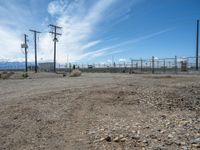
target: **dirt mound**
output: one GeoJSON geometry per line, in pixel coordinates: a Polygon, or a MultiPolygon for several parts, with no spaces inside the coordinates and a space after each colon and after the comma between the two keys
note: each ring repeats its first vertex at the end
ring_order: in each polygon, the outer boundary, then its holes
{"type": "Polygon", "coordinates": [[[81,76],[81,71],[77,69],[73,70],[70,74],[70,77],[77,77],[81,76]]]}

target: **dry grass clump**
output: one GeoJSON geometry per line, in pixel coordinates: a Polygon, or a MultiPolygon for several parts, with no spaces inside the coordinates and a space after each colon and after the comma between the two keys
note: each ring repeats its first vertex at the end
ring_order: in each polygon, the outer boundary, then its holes
{"type": "Polygon", "coordinates": [[[0,78],[3,79],[8,79],[15,73],[13,72],[9,72],[3,71],[5,72],[0,73],[0,78]]]}
{"type": "Polygon", "coordinates": [[[22,74],[22,78],[27,78],[29,76],[27,72],[26,72],[22,74]]]}
{"type": "Polygon", "coordinates": [[[70,73],[70,77],[76,77],[81,76],[81,71],[79,69],[75,69],[70,73]]]}

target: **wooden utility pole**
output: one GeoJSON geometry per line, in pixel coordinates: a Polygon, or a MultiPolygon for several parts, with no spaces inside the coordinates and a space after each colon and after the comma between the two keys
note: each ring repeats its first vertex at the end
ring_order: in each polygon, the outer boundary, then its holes
{"type": "Polygon", "coordinates": [[[198,70],[199,66],[198,67],[199,59],[199,44],[198,46],[199,42],[199,20],[197,20],[197,25],[196,38],[196,70],[198,70]]]}
{"type": "Polygon", "coordinates": [[[21,44],[21,48],[24,48],[25,60],[25,71],[27,72],[28,71],[27,58],[27,47],[28,49],[27,40],[27,36],[28,35],[24,34],[24,42],[25,43],[21,44]]]}
{"type": "Polygon", "coordinates": [[[37,42],[36,37],[37,39],[37,33],[42,33],[40,32],[35,30],[31,30],[31,28],[29,31],[34,33],[34,40],[35,54],[35,73],[37,73],[37,42]]]}
{"type": "Polygon", "coordinates": [[[57,35],[62,35],[59,33],[57,33],[57,29],[59,29],[63,28],[55,25],[50,24],[50,25],[48,26],[53,28],[53,31],[49,32],[50,33],[54,35],[54,40],[53,38],[54,44],[54,72],[56,72],[56,42],[58,42],[57,35]]]}
{"type": "Polygon", "coordinates": [[[25,61],[26,73],[28,71],[27,58],[27,47],[28,49],[27,40],[27,35],[26,34],[24,35],[25,41],[25,61]]]}

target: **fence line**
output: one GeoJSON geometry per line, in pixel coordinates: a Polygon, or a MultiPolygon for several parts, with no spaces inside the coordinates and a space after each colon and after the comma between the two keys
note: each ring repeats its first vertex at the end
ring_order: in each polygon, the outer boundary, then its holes
{"type": "MultiPolygon", "coordinates": [[[[191,72],[198,72],[198,70],[196,70],[196,57],[181,57],[167,58],[157,59],[157,58],[153,56],[152,58],[148,59],[131,59],[130,61],[122,62],[105,63],[103,64],[99,63],[89,64],[85,64],[71,63],[63,65],[59,64],[57,64],[57,70],[60,71],[68,71],[72,70],[74,65],[75,66],[84,72],[119,72],[140,73],[170,73],[191,72]]],[[[12,71],[16,71],[20,70],[20,71],[24,70],[24,63],[14,62],[15,63],[9,62],[0,62],[0,70],[12,71]]],[[[52,71],[53,67],[53,62],[48,62],[44,63],[39,63],[37,68],[41,71],[52,71]]],[[[31,63],[28,64],[28,69],[33,71],[34,67],[35,66],[31,63]]]]}

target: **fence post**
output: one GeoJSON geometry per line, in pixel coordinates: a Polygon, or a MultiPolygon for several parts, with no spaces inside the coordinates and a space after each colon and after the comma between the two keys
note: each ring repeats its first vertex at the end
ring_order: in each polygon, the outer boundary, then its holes
{"type": "Polygon", "coordinates": [[[141,58],[141,73],[143,70],[143,60],[141,58]]]}
{"type": "Polygon", "coordinates": [[[126,67],[125,60],[123,64],[124,65],[123,69],[124,68],[123,72],[126,73],[126,67]]]}
{"type": "Polygon", "coordinates": [[[69,63],[69,71],[71,74],[71,63],[69,63]]]}
{"type": "Polygon", "coordinates": [[[133,59],[131,59],[131,73],[133,73],[133,59]]]}
{"type": "Polygon", "coordinates": [[[164,65],[163,63],[164,67],[164,74],[166,72],[165,63],[165,58],[164,60],[164,65]]]}
{"type": "Polygon", "coordinates": [[[152,57],[152,74],[156,73],[155,72],[154,68],[154,64],[155,60],[153,55],[152,57]]]}
{"type": "Polygon", "coordinates": [[[114,61],[113,66],[113,71],[115,74],[116,70],[116,63],[114,61]]]}
{"type": "Polygon", "coordinates": [[[177,56],[175,56],[175,73],[177,73],[177,56]]]}

